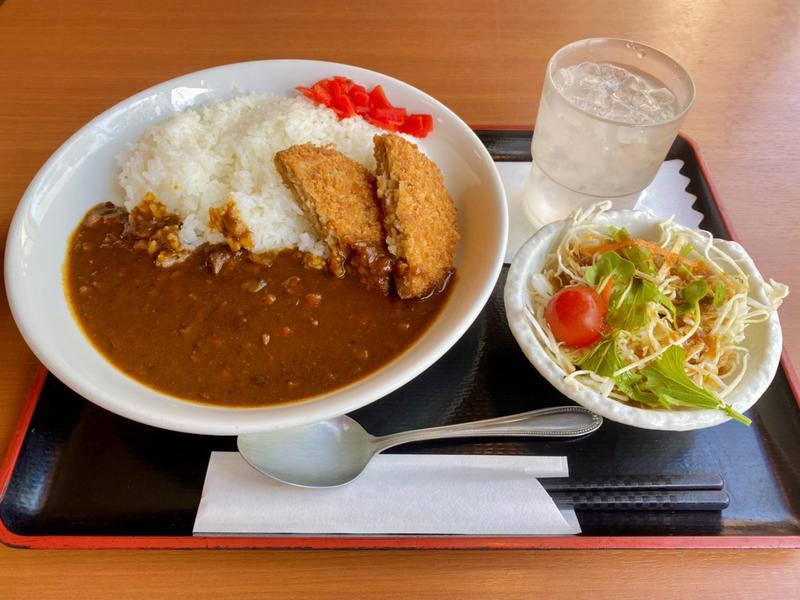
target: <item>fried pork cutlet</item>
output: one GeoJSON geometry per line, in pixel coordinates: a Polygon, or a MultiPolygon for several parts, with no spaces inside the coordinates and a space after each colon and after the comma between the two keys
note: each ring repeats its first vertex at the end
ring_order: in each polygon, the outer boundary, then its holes
{"type": "Polygon", "coordinates": [[[306,216],[328,247],[330,254],[329,268],[336,277],[344,277],[348,260],[363,283],[388,294],[392,264],[391,258],[386,253],[380,208],[376,195],[375,177],[362,165],[330,147],[321,148],[310,144],[303,144],[275,153],[275,164],[287,187],[291,190],[306,216]]]}
{"type": "Polygon", "coordinates": [[[444,281],[451,271],[459,235],[457,227],[455,206],[446,189],[442,175],[435,163],[419,151],[415,145],[397,135],[388,134],[374,136],[378,184],[377,192],[382,204],[388,249],[395,260],[394,278],[397,291],[401,298],[423,297],[444,281]]]}

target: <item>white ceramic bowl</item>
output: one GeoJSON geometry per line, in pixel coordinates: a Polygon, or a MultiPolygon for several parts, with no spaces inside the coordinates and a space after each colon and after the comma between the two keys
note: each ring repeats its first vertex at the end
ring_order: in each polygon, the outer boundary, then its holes
{"type": "MultiPolygon", "coordinates": [[[[532,274],[541,272],[547,256],[553,249],[567,222],[559,221],[541,229],[523,245],[515,256],[510,267],[504,292],[504,298],[507,317],[512,333],[527,357],[537,370],[564,395],[605,418],[641,428],[664,430],[687,430],[715,426],[730,419],[720,410],[664,410],[639,408],[604,397],[577,381],[564,382],[565,371],[552,360],[534,334],[526,316],[526,306],[530,306],[529,280],[532,274]]],[[[753,405],[767,389],[778,368],[782,346],[782,333],[776,311],[767,321],[747,326],[744,345],[750,350],[750,360],[744,377],[726,401],[742,414],[753,405]]],[[[659,237],[658,224],[665,219],[650,212],[626,210],[606,212],[597,217],[596,223],[626,228],[635,237],[657,241],[659,237]]],[[[761,302],[768,302],[766,294],[767,286],[748,254],[738,243],[715,239],[713,244],[736,260],[749,279],[751,296],[761,302]]]]}
{"type": "Polygon", "coordinates": [[[117,414],[157,427],[193,433],[227,435],[299,425],[346,413],[378,399],[411,380],[440,358],[462,335],[478,315],[494,287],[503,261],[508,227],[505,193],[492,159],[472,130],[443,104],[409,85],[376,72],[341,64],[300,60],[277,60],[233,64],[189,74],[152,87],[112,107],[82,128],[56,151],[31,182],[16,211],[7,240],[5,260],[6,289],[14,319],[33,353],[62,381],[86,398],[117,414]],[[122,196],[116,181],[116,156],[148,127],[187,108],[249,92],[290,94],[295,87],[335,75],[345,76],[370,87],[381,83],[391,101],[412,111],[433,114],[435,131],[418,144],[440,166],[450,193],[456,201],[462,237],[456,258],[457,282],[445,310],[426,333],[411,349],[375,374],[332,393],[289,405],[249,409],[219,408],[190,403],[155,391],[124,375],[101,356],[87,340],[69,310],[62,283],[62,269],[69,237],[91,205],[122,196]]]}

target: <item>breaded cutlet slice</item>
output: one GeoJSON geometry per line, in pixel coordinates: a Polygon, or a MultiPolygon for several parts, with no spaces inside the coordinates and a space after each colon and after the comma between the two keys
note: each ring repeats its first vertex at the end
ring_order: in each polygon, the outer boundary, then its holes
{"type": "Polygon", "coordinates": [[[374,136],[374,151],[377,165],[378,195],[382,204],[388,249],[396,261],[394,272],[395,286],[401,298],[424,297],[446,278],[451,271],[459,236],[454,203],[447,191],[440,169],[412,143],[394,134],[374,136]]]}
{"type": "Polygon", "coordinates": [[[358,275],[367,284],[388,292],[390,260],[386,253],[380,208],[376,195],[376,179],[363,165],[330,147],[319,147],[312,144],[294,145],[275,154],[275,164],[285,183],[292,192],[306,216],[330,250],[330,270],[337,277],[344,277],[347,260],[352,259],[358,275]]]}

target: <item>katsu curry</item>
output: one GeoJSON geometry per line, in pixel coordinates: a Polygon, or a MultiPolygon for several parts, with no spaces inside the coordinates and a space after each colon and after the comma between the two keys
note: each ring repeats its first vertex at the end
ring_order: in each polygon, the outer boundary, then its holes
{"type": "Polygon", "coordinates": [[[70,240],[64,274],[70,303],[80,325],[95,347],[116,367],[147,386],[184,400],[214,405],[252,407],[280,404],[318,396],[351,384],[380,369],[411,347],[443,310],[453,283],[455,253],[459,237],[455,206],[437,166],[405,133],[390,133],[358,116],[347,118],[301,97],[244,96],[181,113],[149,130],[119,158],[122,201],[96,205],[85,216],[70,240]]]}

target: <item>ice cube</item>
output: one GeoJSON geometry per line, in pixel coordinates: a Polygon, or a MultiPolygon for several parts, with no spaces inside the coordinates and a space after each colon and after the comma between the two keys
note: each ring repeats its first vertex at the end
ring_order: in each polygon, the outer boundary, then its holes
{"type": "Polygon", "coordinates": [[[574,85],[574,72],[571,71],[565,68],[560,68],[553,75],[553,81],[556,88],[560,91],[566,90],[574,85]]]}
{"type": "Polygon", "coordinates": [[[674,95],[666,88],[647,78],[633,73],[622,67],[607,63],[595,63],[586,62],[559,69],[554,77],[555,86],[568,100],[576,106],[593,114],[626,123],[637,124],[648,124],[672,118],[677,110],[677,102],[674,95]]]}

